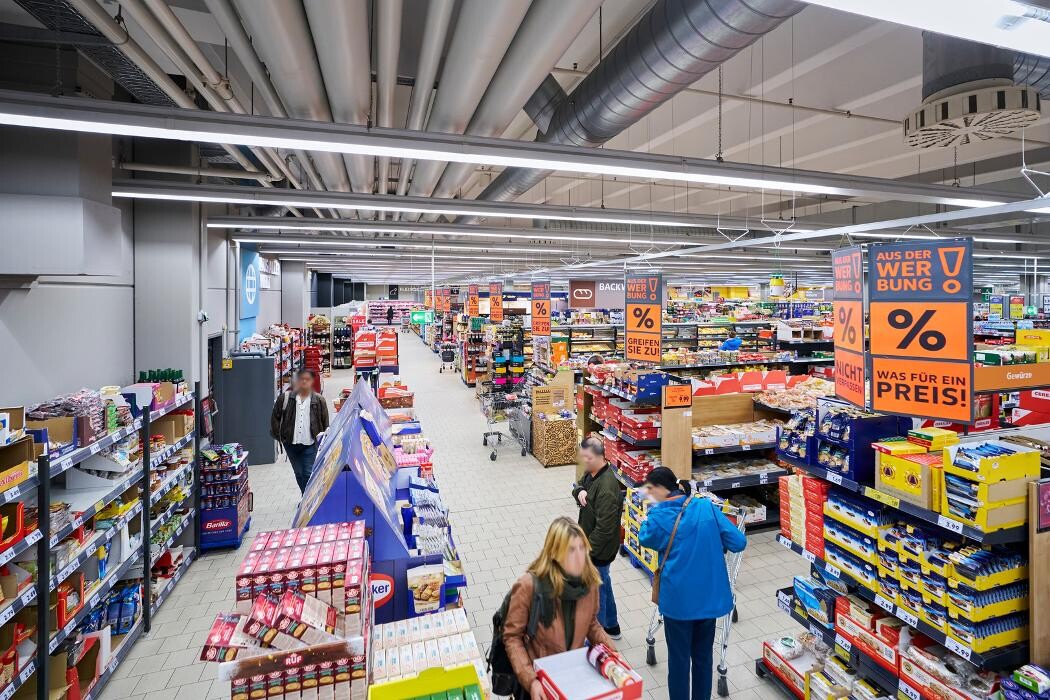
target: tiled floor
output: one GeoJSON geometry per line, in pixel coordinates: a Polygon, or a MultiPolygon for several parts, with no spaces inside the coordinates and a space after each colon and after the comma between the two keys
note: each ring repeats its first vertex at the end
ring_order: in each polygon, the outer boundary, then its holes
{"type": "MultiPolygon", "coordinates": [[[[575,474],[572,466],[543,469],[531,456],[521,457],[514,445],[506,443],[496,462],[490,461],[480,436],[486,427],[472,390],[464,386],[457,374],[439,374],[437,357],[414,336],[401,336],[401,377],[415,392],[417,413],[435,450],[435,471],[446,502],[469,579],[465,602],[479,642],[486,646],[491,638],[491,616],[511,584],[538,552],[549,522],[558,515],[576,515],[568,490],[575,474]]],[[[233,576],[246,546],[237,551],[207,554],[193,565],[155,619],[152,632],[137,643],[106,689],[102,699],[197,700],[228,698],[229,684],[215,680],[215,667],[197,661],[204,636],[216,613],[233,608],[233,576]]],[[[776,545],[771,532],[750,536],[738,583],[739,622],[732,628],[727,656],[730,697],[734,700],[757,700],[778,695],[772,686],[754,675],[754,659],[759,655],[761,642],[786,630],[797,631],[797,624],[775,607],[775,589],[788,585],[793,575],[806,571],[806,561],[776,545]]],[[[663,632],[657,634],[657,665],[645,666],[645,637],[652,610],[649,579],[622,558],[613,564],[613,581],[624,638],[619,644],[629,662],[643,675],[649,699],[667,699],[663,632]]],[[[250,467],[250,480],[255,497],[252,532],[288,527],[296,504],[287,496],[297,490],[287,462],[250,467]]],[[[325,383],[329,397],[353,381],[350,372],[339,371],[325,383]]],[[[696,581],[697,596],[704,595],[704,581],[696,581]]]]}

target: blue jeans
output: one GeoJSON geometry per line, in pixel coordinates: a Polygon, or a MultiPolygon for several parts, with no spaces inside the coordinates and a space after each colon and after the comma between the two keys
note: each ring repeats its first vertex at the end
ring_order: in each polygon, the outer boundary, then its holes
{"type": "Polygon", "coordinates": [[[312,445],[305,445],[284,443],[284,447],[301,493],[304,492],[311,475],[317,451],[316,441],[312,445]]]}
{"type": "Polygon", "coordinates": [[[600,575],[601,581],[601,585],[599,591],[599,609],[597,614],[597,618],[600,624],[606,629],[611,628],[618,627],[617,609],[610,576],[610,565],[596,567],[600,575]]]}
{"type": "Polygon", "coordinates": [[[712,683],[713,646],[716,627],[716,619],[690,620],[676,620],[665,616],[663,621],[668,652],[668,688],[670,700],[707,700],[711,699],[712,683]],[[690,696],[690,669],[692,673],[691,694],[690,696]]]}

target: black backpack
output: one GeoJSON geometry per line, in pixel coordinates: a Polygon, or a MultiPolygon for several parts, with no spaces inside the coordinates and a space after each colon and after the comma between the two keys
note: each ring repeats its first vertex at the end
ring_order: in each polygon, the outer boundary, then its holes
{"type": "MultiPolygon", "coordinates": [[[[511,664],[503,641],[503,629],[510,602],[511,592],[507,592],[500,607],[492,617],[493,629],[492,641],[486,658],[487,668],[491,675],[493,695],[517,697],[527,697],[527,690],[524,694],[511,664]]],[[[541,603],[541,595],[535,576],[533,576],[533,596],[526,631],[526,635],[530,638],[534,637],[539,619],[539,610],[541,603]]]]}

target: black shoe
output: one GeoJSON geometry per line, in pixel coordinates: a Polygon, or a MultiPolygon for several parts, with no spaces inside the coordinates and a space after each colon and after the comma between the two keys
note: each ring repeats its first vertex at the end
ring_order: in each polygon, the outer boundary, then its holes
{"type": "Polygon", "coordinates": [[[618,625],[613,627],[603,627],[604,630],[612,640],[620,640],[622,637],[620,628],[618,625]]]}

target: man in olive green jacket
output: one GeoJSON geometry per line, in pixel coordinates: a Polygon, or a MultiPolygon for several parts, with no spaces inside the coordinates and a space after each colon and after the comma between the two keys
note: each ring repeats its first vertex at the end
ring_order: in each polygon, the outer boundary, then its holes
{"type": "Polygon", "coordinates": [[[621,636],[609,569],[616,556],[620,546],[620,531],[623,494],[620,484],[605,458],[603,441],[595,437],[587,437],[581,445],[580,459],[585,471],[580,481],[573,486],[573,497],[580,510],[578,522],[588,537],[591,547],[591,558],[599,572],[601,579],[598,620],[611,638],[620,640],[621,636]]]}

